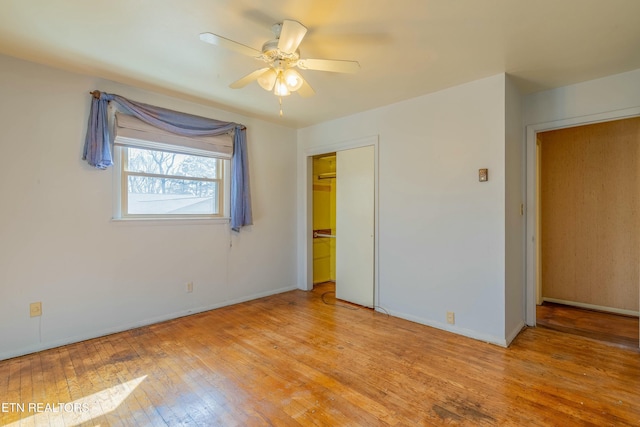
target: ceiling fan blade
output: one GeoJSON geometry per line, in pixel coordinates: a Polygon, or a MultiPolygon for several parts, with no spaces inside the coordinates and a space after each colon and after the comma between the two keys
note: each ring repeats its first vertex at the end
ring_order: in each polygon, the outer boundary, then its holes
{"type": "Polygon", "coordinates": [[[268,66],[267,68],[263,68],[255,71],[230,84],[230,87],[234,89],[239,89],[256,80],[264,73],[271,69],[268,66]]]}
{"type": "Polygon", "coordinates": [[[301,87],[297,90],[298,94],[302,97],[309,97],[315,95],[315,92],[313,88],[309,85],[307,81],[303,79],[303,83],[301,87]]]}
{"type": "Polygon", "coordinates": [[[307,32],[307,28],[299,22],[291,20],[283,20],[278,43],[278,49],[283,52],[288,53],[295,53],[299,45],[307,32]]]}
{"type": "Polygon", "coordinates": [[[261,52],[257,50],[242,44],[211,33],[201,33],[199,37],[201,41],[215,45],[240,53],[248,56],[257,57],[261,55],[261,52]]]}
{"type": "Polygon", "coordinates": [[[360,68],[360,64],[356,61],[335,60],[315,59],[300,59],[297,64],[299,68],[303,69],[325,71],[343,73],[356,73],[360,68]]]}

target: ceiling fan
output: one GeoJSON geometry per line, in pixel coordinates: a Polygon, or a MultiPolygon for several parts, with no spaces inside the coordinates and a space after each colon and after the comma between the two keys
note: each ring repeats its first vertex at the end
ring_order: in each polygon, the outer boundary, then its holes
{"type": "Polygon", "coordinates": [[[296,69],[325,71],[343,73],[356,73],[360,67],[359,63],[355,61],[319,59],[301,59],[298,48],[308,30],[305,26],[295,20],[283,20],[283,22],[274,24],[271,28],[276,38],[265,42],[262,47],[261,51],[218,35],[206,32],[200,34],[200,40],[215,45],[264,61],[268,65],[253,72],[230,84],[231,88],[238,89],[244,87],[250,83],[257,80],[258,84],[267,91],[271,91],[280,98],[280,115],[282,115],[282,96],[287,96],[296,91],[303,97],[309,97],[316,93],[296,69]]]}

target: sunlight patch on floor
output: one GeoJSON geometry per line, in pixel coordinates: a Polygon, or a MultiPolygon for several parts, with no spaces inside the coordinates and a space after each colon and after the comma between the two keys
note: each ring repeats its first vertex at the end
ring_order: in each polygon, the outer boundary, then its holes
{"type": "Polygon", "coordinates": [[[69,425],[73,426],[85,423],[97,417],[110,413],[120,406],[139,385],[145,380],[147,375],[119,384],[71,402],[62,402],[58,404],[52,404],[36,403],[24,404],[27,412],[37,412],[29,417],[18,420],[6,426],[8,427],[16,427],[27,424],[39,426],[52,425],[69,425]]]}

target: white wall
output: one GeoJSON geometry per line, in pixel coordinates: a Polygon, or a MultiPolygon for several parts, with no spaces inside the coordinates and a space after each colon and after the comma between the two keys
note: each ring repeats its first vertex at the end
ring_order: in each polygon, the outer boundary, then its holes
{"type": "Polygon", "coordinates": [[[542,123],[616,111],[640,106],[640,69],[546,91],[536,93],[529,95],[525,98],[524,121],[526,125],[542,123]]]}
{"type": "MultiPolygon", "coordinates": [[[[303,173],[305,153],[340,142],[376,135],[379,139],[379,305],[394,315],[505,346],[505,94],[506,76],[502,74],[410,100],[298,130],[299,172],[299,219],[305,217],[307,206],[303,173]],[[489,182],[478,183],[479,168],[489,168],[489,182]],[[456,325],[446,324],[446,311],[455,311],[456,325]]],[[[299,245],[303,249],[306,233],[304,221],[298,221],[299,245]]],[[[298,287],[306,288],[307,271],[299,271],[298,287]]],[[[304,266],[304,255],[299,253],[299,265],[304,266]]]]}
{"type": "Polygon", "coordinates": [[[522,111],[523,107],[523,98],[513,80],[507,76],[506,82],[505,105],[505,216],[505,327],[506,340],[509,344],[525,325],[525,262],[524,237],[525,218],[521,211],[521,205],[525,202],[524,149],[524,135],[522,111]]]}
{"type": "Polygon", "coordinates": [[[99,79],[70,73],[7,57],[0,56],[0,280],[0,359],[6,358],[103,334],[290,289],[295,288],[296,252],[296,183],[295,130],[99,79]],[[135,100],[218,119],[239,122],[247,125],[254,219],[254,226],[232,235],[227,223],[203,222],[111,222],[113,171],[94,170],[81,160],[90,99],[89,91],[94,89],[115,93],[135,100]],[[42,301],[44,314],[39,318],[29,318],[29,302],[42,301]],[[193,280],[194,292],[187,295],[184,284],[193,280]]]}

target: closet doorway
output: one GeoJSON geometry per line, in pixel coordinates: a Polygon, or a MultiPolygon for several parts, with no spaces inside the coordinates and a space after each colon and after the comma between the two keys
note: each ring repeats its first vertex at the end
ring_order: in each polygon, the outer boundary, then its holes
{"type": "Polygon", "coordinates": [[[372,308],[375,304],[375,145],[368,145],[361,147],[347,148],[311,157],[312,189],[312,216],[311,220],[312,232],[312,276],[314,286],[324,283],[335,283],[336,299],[372,308]]]}
{"type": "Polygon", "coordinates": [[[335,283],[336,277],[335,269],[336,229],[336,152],[316,156],[312,157],[313,177],[313,281],[314,286],[328,282],[335,283]]]}

